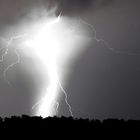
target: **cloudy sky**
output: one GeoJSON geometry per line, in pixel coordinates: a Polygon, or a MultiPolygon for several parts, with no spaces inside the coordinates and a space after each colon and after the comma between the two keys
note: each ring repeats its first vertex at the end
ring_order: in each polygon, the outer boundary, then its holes
{"type": "MultiPolygon", "coordinates": [[[[30,16],[30,13],[35,10],[43,8],[50,9],[57,6],[56,14],[62,13],[62,15],[69,18],[80,19],[93,26],[96,30],[97,38],[101,38],[107,42],[108,46],[103,42],[97,42],[94,38],[96,32],[92,32],[90,26],[85,27],[89,31],[93,39],[90,44],[87,45],[87,49],[71,64],[71,72],[68,77],[64,87],[68,94],[68,100],[71,105],[73,113],[75,117],[92,118],[96,118],[100,119],[109,118],[140,119],[140,114],[139,110],[140,102],[140,50],[140,20],[139,16],[140,2],[139,0],[69,0],[6,0],[0,0],[0,35],[6,37],[11,36],[20,23],[25,19],[32,21],[37,17],[30,16]]],[[[35,97],[41,86],[41,79],[39,74],[36,74],[37,66],[41,67],[40,65],[35,63],[32,59],[21,55],[22,62],[13,68],[7,74],[7,78],[12,82],[12,87],[7,84],[3,78],[3,71],[10,63],[15,61],[16,57],[10,48],[9,54],[1,64],[0,83],[0,115],[5,116],[21,114],[27,114],[31,115],[32,113],[31,107],[36,101],[35,97]],[[31,67],[36,68],[34,71],[29,72],[31,67]]],[[[67,115],[69,114],[67,106],[65,104],[63,94],[62,96],[59,111],[59,115],[67,115]]],[[[3,41],[1,39],[1,47],[4,45],[3,41]]],[[[13,43],[11,48],[15,47],[13,43]]]]}

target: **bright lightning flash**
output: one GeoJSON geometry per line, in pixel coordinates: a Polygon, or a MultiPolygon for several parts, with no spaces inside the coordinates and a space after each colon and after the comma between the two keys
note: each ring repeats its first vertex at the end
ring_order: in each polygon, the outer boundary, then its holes
{"type": "MultiPolygon", "coordinates": [[[[69,111],[72,117],[73,115],[70,104],[68,102],[67,98],[67,94],[62,85],[61,84],[59,74],[59,66],[58,64],[60,60],[62,53],[62,52],[67,46],[68,42],[64,40],[67,40],[67,38],[75,38],[74,34],[76,33],[72,31],[67,31],[69,30],[63,25],[60,15],[58,18],[55,18],[49,21],[42,24],[41,25],[38,31],[34,36],[33,34],[30,40],[26,40],[26,45],[33,47],[36,53],[40,59],[41,59],[45,66],[49,76],[49,84],[48,88],[44,91],[45,93],[41,102],[39,105],[39,110],[38,110],[36,115],[41,115],[42,117],[46,117],[56,115],[57,110],[59,106],[59,103],[57,102],[56,101],[58,97],[59,90],[60,90],[64,93],[65,97],[65,101],[69,108],[69,111]],[[66,30],[68,33],[65,34],[66,30]],[[56,105],[56,109],[54,109],[55,107],[56,105]]],[[[133,55],[133,54],[125,52],[117,51],[110,47],[106,41],[102,39],[98,39],[96,31],[93,26],[80,19],[81,23],[82,23],[90,27],[90,28],[95,34],[93,39],[98,42],[103,42],[108,49],[116,53],[122,54],[133,55]]]]}
{"type": "Polygon", "coordinates": [[[71,107],[68,102],[67,99],[67,95],[61,84],[58,73],[59,68],[58,66],[59,56],[61,55],[61,51],[60,49],[64,44],[62,43],[64,43],[62,39],[63,38],[62,35],[64,31],[63,27],[61,27],[61,18],[60,16],[51,20],[46,23],[41,24],[40,28],[39,29],[35,34],[36,35],[32,35],[31,39],[25,41],[25,44],[28,46],[33,47],[33,49],[37,55],[42,61],[45,67],[45,69],[48,73],[49,77],[49,84],[47,88],[45,89],[43,98],[39,104],[39,108],[36,114],[37,115],[44,117],[46,117],[56,115],[55,105],[58,109],[59,104],[60,103],[56,102],[58,95],[60,89],[65,95],[65,100],[67,105],[68,105],[71,116],[73,116],[71,109],[71,107]]]}
{"type": "MultiPolygon", "coordinates": [[[[69,109],[71,116],[73,116],[72,110],[70,104],[68,103],[68,99],[67,94],[62,85],[60,81],[64,79],[63,75],[60,75],[60,74],[62,70],[61,61],[68,63],[68,61],[71,57],[70,55],[71,53],[73,58],[76,55],[73,53],[78,53],[83,51],[81,47],[88,41],[88,37],[84,36],[87,34],[84,32],[80,32],[74,27],[70,28],[70,26],[68,29],[68,24],[65,24],[65,23],[61,17],[62,16],[58,16],[58,17],[51,18],[46,20],[44,20],[36,24],[32,28],[27,31],[26,30],[28,29],[24,29],[25,32],[27,32],[26,34],[22,34],[18,36],[11,37],[10,39],[0,38],[2,40],[7,44],[6,49],[5,47],[0,49],[2,52],[5,48],[5,50],[1,57],[0,62],[3,62],[4,58],[8,55],[9,48],[13,40],[17,40],[21,38],[24,39],[17,45],[21,45],[23,48],[30,47],[32,50],[42,62],[44,66],[44,70],[45,72],[49,77],[49,85],[46,85],[45,89],[41,92],[43,92],[43,96],[39,101],[39,102],[32,107],[34,109],[37,105],[37,110],[34,114],[44,117],[53,116],[57,114],[59,105],[58,99],[60,90],[65,96],[65,101],[69,109]],[[68,58],[66,57],[64,55],[68,55],[68,58]],[[63,60],[61,59],[66,59],[67,60],[63,60]]],[[[140,55],[140,54],[130,53],[126,52],[118,51],[110,47],[108,43],[104,40],[103,39],[99,39],[98,40],[96,31],[92,25],[83,20],[80,20],[81,23],[86,25],[87,26],[94,32],[94,36],[92,39],[98,42],[103,42],[107,48],[115,53],[131,55],[140,55]]],[[[20,62],[20,56],[18,52],[18,49],[14,49],[15,53],[17,57],[18,58],[16,62],[8,66],[4,71],[4,77],[6,77],[6,74],[8,70],[20,62]]],[[[29,55],[32,55],[32,52],[30,52],[29,55]]]]}
{"type": "MultiPolygon", "coordinates": [[[[45,72],[44,76],[45,80],[49,81],[49,85],[48,83],[43,90],[41,95],[43,95],[40,100],[40,96],[39,98],[39,102],[35,104],[31,109],[35,110],[34,115],[45,117],[57,115],[58,111],[59,104],[58,99],[60,91],[64,94],[65,98],[65,102],[69,110],[71,116],[73,116],[72,109],[68,101],[67,93],[64,89],[61,83],[64,78],[64,74],[66,70],[64,70],[64,66],[66,68],[65,63],[68,63],[69,59],[70,59],[74,60],[76,55],[82,52],[86,43],[87,39],[85,36],[84,32],[81,32],[79,30],[75,25],[78,23],[74,24],[73,25],[74,20],[65,18],[61,18],[61,14],[57,17],[50,18],[46,17],[42,20],[40,20],[30,25],[31,28],[24,27],[21,27],[21,32],[16,36],[12,36],[10,39],[0,38],[2,40],[7,44],[6,49],[5,47],[0,49],[1,52],[4,48],[5,49],[4,53],[2,55],[0,62],[3,62],[6,55],[7,57],[9,50],[9,48],[15,40],[16,44],[17,42],[18,48],[14,48],[14,51],[17,57],[17,61],[8,66],[4,71],[4,77],[6,81],[10,84],[10,82],[6,80],[6,75],[8,70],[13,67],[17,64],[20,63],[20,54],[18,53],[18,49],[31,48],[31,52],[27,53],[31,56],[35,55],[36,57],[40,59],[44,66],[42,72],[45,72]]],[[[85,30],[79,29],[83,31],[85,30]]]]}
{"type": "MultiPolygon", "coordinates": [[[[26,23],[24,28],[21,24],[21,28],[19,26],[19,30],[22,29],[18,36],[14,36],[9,39],[4,39],[6,38],[0,37],[0,39],[7,44],[6,48],[4,47],[0,49],[0,52],[5,50],[1,57],[0,62],[3,62],[8,53],[9,48],[13,41],[17,41],[19,44],[17,45],[22,47],[20,48],[31,48],[32,52],[28,52],[31,57],[34,53],[42,62],[44,67],[43,72],[46,71],[44,77],[48,80],[49,78],[49,84],[45,86],[43,90],[41,95],[43,95],[39,101],[32,107],[35,111],[34,115],[45,117],[57,115],[58,111],[59,104],[58,99],[60,91],[65,95],[65,102],[69,109],[71,116],[73,116],[72,109],[68,101],[67,94],[63,87],[61,83],[64,78],[64,74],[66,70],[63,70],[66,64],[64,63],[70,63],[67,61],[71,61],[75,59],[74,57],[77,57],[77,54],[82,53],[86,49],[86,45],[90,40],[92,41],[103,42],[106,47],[111,51],[115,53],[121,54],[132,55],[140,55],[140,54],[126,52],[118,51],[112,48],[105,40],[97,38],[97,33],[93,26],[81,19],[78,21],[81,22],[77,24],[74,19],[70,19],[66,18],[64,21],[64,17],[61,17],[61,13],[58,17],[44,17],[40,21],[40,19],[36,22],[32,24],[27,28],[26,23]],[[89,34],[84,28],[84,26],[76,26],[80,24],[88,26],[90,29],[94,34],[94,37],[89,36],[89,34]],[[18,42],[17,40],[22,38],[23,40],[18,42]]],[[[4,77],[6,81],[6,74],[8,70],[20,62],[20,55],[18,52],[19,48],[13,49],[17,57],[17,61],[7,67],[4,71],[4,77]]]]}

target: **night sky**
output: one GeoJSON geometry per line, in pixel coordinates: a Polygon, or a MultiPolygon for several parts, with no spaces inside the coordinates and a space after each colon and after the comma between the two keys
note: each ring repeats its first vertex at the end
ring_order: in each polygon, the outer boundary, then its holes
{"type": "MultiPolygon", "coordinates": [[[[90,31],[93,38],[90,44],[87,45],[87,49],[70,65],[72,71],[69,75],[64,87],[68,94],[68,100],[72,108],[73,113],[75,117],[90,118],[96,118],[100,119],[111,118],[140,119],[140,112],[139,108],[140,104],[140,34],[140,19],[139,15],[140,9],[140,0],[64,0],[11,0],[0,0],[0,35],[2,36],[11,35],[11,31],[17,28],[18,23],[27,16],[33,8],[48,7],[51,9],[54,5],[58,5],[57,14],[62,11],[62,15],[71,18],[81,19],[92,25],[96,30],[97,34],[97,38],[101,38],[109,44],[109,47],[103,42],[97,42],[94,38],[95,32],[90,31]]],[[[1,65],[0,69],[1,71],[0,76],[0,115],[4,116],[25,114],[32,115],[31,107],[37,101],[34,97],[38,92],[41,87],[41,79],[39,74],[36,74],[37,68],[35,67],[41,67],[40,65],[35,63],[32,59],[21,56],[22,62],[8,72],[7,75],[13,86],[9,86],[3,79],[3,69],[11,62],[15,61],[16,57],[11,49],[9,56],[1,65]],[[36,68],[34,71],[28,72],[32,68],[36,68]]],[[[62,96],[59,109],[59,115],[69,115],[68,109],[65,104],[63,94],[62,96]]],[[[90,27],[86,26],[87,30],[90,30],[90,27]]],[[[1,46],[4,44],[1,40],[1,46]]],[[[14,47],[14,43],[11,48],[14,47]]]]}

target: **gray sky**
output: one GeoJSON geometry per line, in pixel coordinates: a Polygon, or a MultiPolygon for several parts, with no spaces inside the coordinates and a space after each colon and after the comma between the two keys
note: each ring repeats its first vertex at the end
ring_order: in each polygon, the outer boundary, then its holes
{"type": "MultiPolygon", "coordinates": [[[[41,0],[11,0],[0,0],[0,34],[2,35],[6,32],[11,30],[11,28],[15,28],[22,19],[28,15],[31,10],[40,7],[52,7],[57,4],[59,14],[62,10],[62,14],[68,17],[80,18],[93,25],[97,32],[97,37],[106,40],[110,46],[114,51],[109,50],[103,42],[98,43],[94,40],[89,44],[85,53],[76,60],[72,66],[72,72],[69,77],[65,88],[68,92],[69,102],[72,106],[73,112],[76,117],[96,118],[100,119],[109,118],[123,118],[140,119],[140,114],[139,110],[140,102],[140,54],[140,32],[140,20],[139,15],[140,4],[139,0],[66,0],[47,0],[49,1],[41,0]]],[[[34,73],[27,73],[21,63],[11,70],[9,78],[13,83],[14,88],[7,85],[2,76],[3,73],[1,71],[0,88],[0,115],[5,116],[5,115],[22,114],[31,114],[31,107],[35,100],[33,97],[37,94],[39,89],[41,86],[41,76],[34,73]]],[[[34,64],[32,59],[23,57],[22,62],[25,67],[35,68],[40,65],[34,64]]],[[[67,108],[64,103],[64,98],[62,98],[60,105],[60,114],[68,115],[67,108]]],[[[16,59],[12,51],[11,52],[9,58],[11,57],[12,59],[5,60],[4,64],[1,65],[2,69],[7,66],[10,62],[16,59]]],[[[94,38],[94,31],[93,36],[94,38]]]]}

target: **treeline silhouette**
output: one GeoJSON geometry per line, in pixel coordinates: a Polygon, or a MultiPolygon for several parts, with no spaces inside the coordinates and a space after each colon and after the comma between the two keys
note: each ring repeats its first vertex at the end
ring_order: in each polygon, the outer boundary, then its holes
{"type": "Polygon", "coordinates": [[[104,131],[105,132],[109,134],[113,132],[116,133],[116,132],[123,133],[127,132],[127,135],[135,129],[136,129],[140,130],[140,121],[132,120],[128,120],[126,121],[122,119],[107,119],[102,121],[95,119],[91,120],[87,119],[79,119],[71,117],[66,117],[62,116],[61,118],[59,117],[49,117],[45,118],[34,116],[31,117],[26,115],[21,115],[23,116],[13,116],[10,118],[0,118],[0,126],[1,132],[4,131],[13,131],[17,133],[21,132],[24,133],[31,133],[31,131],[33,135],[40,134],[40,136],[45,135],[51,135],[52,138],[54,136],[61,137],[65,134],[67,134],[67,137],[69,137],[69,135],[77,135],[81,136],[83,135],[87,136],[94,135],[94,136],[100,133],[101,135],[104,131]]]}

